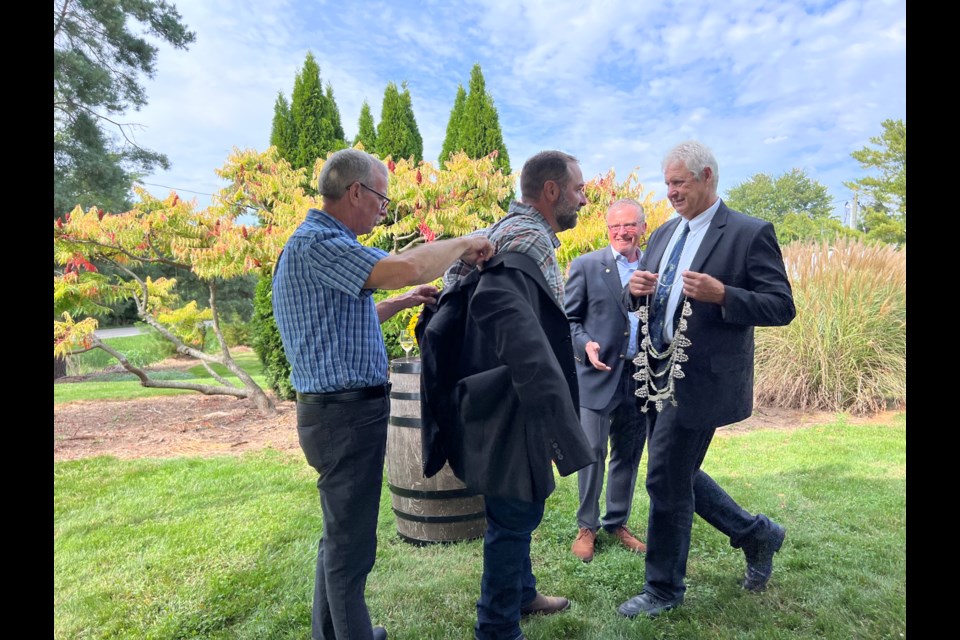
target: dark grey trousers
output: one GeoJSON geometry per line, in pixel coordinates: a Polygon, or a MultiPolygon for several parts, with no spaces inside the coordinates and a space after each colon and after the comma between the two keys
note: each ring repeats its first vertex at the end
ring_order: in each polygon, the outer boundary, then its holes
{"type": "Polygon", "coordinates": [[[580,503],[577,513],[578,526],[596,531],[601,526],[610,531],[627,524],[632,506],[639,464],[642,456],[646,434],[645,420],[641,418],[635,394],[636,383],[631,377],[635,367],[629,363],[625,363],[618,389],[607,408],[601,412],[581,407],[580,412],[581,425],[597,462],[578,471],[578,482],[580,503]],[[604,483],[608,440],[610,455],[606,492],[606,511],[601,520],[599,503],[604,483]]]}
{"type": "Polygon", "coordinates": [[[320,473],[317,483],[323,516],[323,532],[318,548],[312,622],[312,639],[317,640],[370,640],[372,636],[371,622],[364,597],[366,578],[374,564],[377,543],[376,531],[386,446],[389,399],[385,397],[327,406],[297,403],[297,425],[299,442],[309,464],[320,473]]]}

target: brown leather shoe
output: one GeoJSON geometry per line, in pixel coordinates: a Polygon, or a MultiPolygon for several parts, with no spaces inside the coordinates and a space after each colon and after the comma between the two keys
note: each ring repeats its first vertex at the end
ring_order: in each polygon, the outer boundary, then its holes
{"type": "Polygon", "coordinates": [[[621,526],[612,532],[612,535],[616,536],[623,545],[635,553],[645,553],[647,549],[647,546],[633,535],[626,526],[621,526]]]}
{"type": "Polygon", "coordinates": [[[577,536],[571,548],[571,552],[585,563],[589,562],[593,559],[596,536],[595,532],[587,528],[580,528],[577,536]]]}
{"type": "Polygon", "coordinates": [[[548,615],[560,612],[565,610],[569,607],[570,603],[568,599],[564,597],[557,597],[547,596],[538,592],[533,601],[521,607],[521,616],[524,617],[532,615],[548,615]]]}

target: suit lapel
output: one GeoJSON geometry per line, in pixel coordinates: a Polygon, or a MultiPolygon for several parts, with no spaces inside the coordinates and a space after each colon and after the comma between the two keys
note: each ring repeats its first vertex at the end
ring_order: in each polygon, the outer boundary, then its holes
{"type": "Polygon", "coordinates": [[[701,272],[704,264],[723,235],[727,221],[729,209],[721,202],[720,206],[715,214],[691,263],[689,269],[695,272],[701,272]]]}

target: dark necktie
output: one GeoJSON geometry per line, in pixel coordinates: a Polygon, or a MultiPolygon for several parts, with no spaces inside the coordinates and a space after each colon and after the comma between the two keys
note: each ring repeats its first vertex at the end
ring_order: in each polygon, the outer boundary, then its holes
{"type": "MultiPolygon", "coordinates": [[[[678,239],[673,248],[666,266],[660,274],[658,279],[654,298],[651,305],[649,327],[649,336],[654,347],[659,353],[664,349],[663,335],[666,318],[666,309],[669,296],[676,279],[680,277],[677,273],[678,264],[689,230],[689,222],[683,222],[684,226],[678,239]]],[[[682,287],[682,282],[678,283],[682,287]]]]}

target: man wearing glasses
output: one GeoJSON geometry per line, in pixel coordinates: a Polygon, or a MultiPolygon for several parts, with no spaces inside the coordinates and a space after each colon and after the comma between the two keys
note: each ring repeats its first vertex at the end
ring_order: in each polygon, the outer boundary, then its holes
{"type": "Polygon", "coordinates": [[[324,531],[318,547],[312,621],[313,640],[385,639],[384,627],[372,627],[364,597],[365,581],[375,561],[377,524],[390,404],[387,355],[379,325],[403,309],[435,301],[438,290],[429,284],[456,260],[479,265],[491,257],[495,249],[485,237],[465,237],[429,243],[395,256],[359,243],[356,236],[367,234],[386,216],[388,175],[385,165],[365,152],[347,148],[330,156],[318,177],[323,210],[310,209],[279,256],[273,280],[273,309],[285,352],[291,366],[291,381],[297,392],[297,426],[299,442],[309,464],[317,470],[324,531]],[[394,289],[421,284],[407,293],[374,304],[373,295],[375,289],[394,289]]]}
{"type": "Polygon", "coordinates": [[[566,286],[565,310],[570,322],[580,393],[580,422],[597,462],[578,471],[579,505],[577,513],[578,533],[570,551],[585,563],[593,559],[598,529],[602,526],[616,541],[635,553],[643,553],[647,548],[627,528],[645,436],[645,423],[641,422],[632,363],[637,347],[638,318],[627,309],[623,299],[623,288],[639,265],[641,254],[639,244],[646,231],[645,215],[641,204],[631,199],[621,199],[611,204],[606,212],[609,246],[579,257],[572,261],[566,286]],[[610,452],[606,491],[606,511],[601,519],[599,502],[604,482],[608,440],[610,452]]]}

